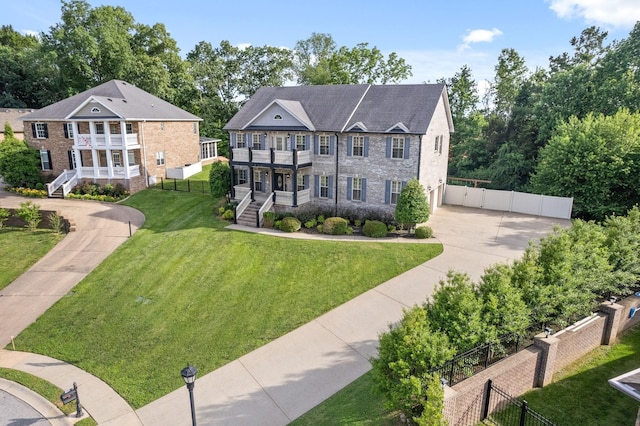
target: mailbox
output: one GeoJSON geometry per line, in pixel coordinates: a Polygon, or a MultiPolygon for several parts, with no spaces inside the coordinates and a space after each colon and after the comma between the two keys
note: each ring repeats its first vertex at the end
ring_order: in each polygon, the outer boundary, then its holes
{"type": "Polygon", "coordinates": [[[77,398],[77,390],[75,389],[71,389],[61,394],[60,398],[63,404],[66,404],[75,401],[77,398]]]}

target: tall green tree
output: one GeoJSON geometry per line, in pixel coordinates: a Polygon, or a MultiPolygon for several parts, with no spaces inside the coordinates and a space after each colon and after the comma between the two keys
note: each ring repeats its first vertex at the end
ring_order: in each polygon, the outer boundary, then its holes
{"type": "Polygon", "coordinates": [[[509,118],[517,96],[526,79],[528,71],[524,58],[519,55],[515,49],[503,49],[498,59],[498,63],[495,68],[495,78],[490,88],[489,92],[493,101],[493,110],[498,116],[509,118]]]}
{"type": "MultiPolygon", "coordinates": [[[[27,186],[31,187],[41,181],[40,170],[40,159],[38,151],[30,147],[23,141],[16,139],[13,135],[9,136],[5,133],[5,139],[0,144],[0,174],[6,183],[12,186],[27,186]]],[[[11,128],[8,122],[5,126],[5,132],[11,128]]],[[[9,133],[13,134],[12,129],[9,133]]]]}
{"type": "Polygon", "coordinates": [[[640,202],[640,113],[631,114],[626,108],[611,116],[588,114],[583,120],[573,117],[559,125],[553,138],[540,152],[540,160],[530,181],[532,192],[573,198],[573,212],[576,216],[588,219],[604,220],[606,216],[612,214],[623,215],[632,207],[640,202]]]}
{"type": "Polygon", "coordinates": [[[429,207],[424,188],[417,179],[411,179],[402,190],[396,205],[395,214],[396,221],[401,224],[408,226],[410,230],[414,228],[416,224],[423,223],[428,220],[430,212],[429,207]]]}
{"type": "Polygon", "coordinates": [[[294,48],[294,67],[298,84],[309,85],[342,84],[379,84],[396,83],[406,79],[412,75],[410,66],[394,52],[390,53],[386,58],[377,47],[370,48],[368,43],[360,43],[351,49],[345,46],[338,48],[330,34],[318,33],[313,33],[310,38],[298,41],[294,48]]]}

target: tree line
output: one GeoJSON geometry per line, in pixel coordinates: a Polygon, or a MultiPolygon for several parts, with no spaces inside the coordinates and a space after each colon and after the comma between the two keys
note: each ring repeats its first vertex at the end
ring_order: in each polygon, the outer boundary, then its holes
{"type": "Polygon", "coordinates": [[[203,118],[201,135],[227,140],[221,129],[245,101],[261,86],[280,86],[294,81],[300,84],[329,84],[388,83],[399,82],[411,76],[411,67],[395,54],[383,55],[378,48],[362,43],[352,48],[337,46],[330,34],[314,33],[307,39],[298,41],[293,50],[268,46],[251,46],[240,48],[223,39],[217,47],[206,41],[201,41],[182,59],[176,42],[162,23],[147,25],[136,22],[131,13],[119,6],[92,7],[84,0],[61,1],[61,21],[38,36],[20,34],[9,25],[0,27],[0,107],[21,108],[40,108],[113,79],[122,79],[203,118]]]}
{"type": "MultiPolygon", "coordinates": [[[[481,97],[471,69],[466,65],[451,77],[445,76],[437,81],[447,85],[455,129],[451,139],[449,175],[456,177],[489,180],[488,188],[523,191],[574,197],[574,213],[577,217],[600,220],[611,214],[623,214],[640,201],[640,163],[638,117],[640,106],[640,23],[636,23],[628,38],[607,43],[608,33],[592,26],[570,40],[570,51],[549,59],[548,69],[529,70],[523,57],[510,47],[501,51],[488,92],[481,97]]],[[[353,47],[337,46],[330,34],[316,33],[296,43],[293,49],[262,46],[238,47],[223,39],[217,46],[202,40],[182,58],[176,42],[162,23],[147,25],[136,22],[131,13],[119,6],[92,7],[84,0],[61,1],[61,20],[37,37],[18,33],[10,26],[0,26],[0,107],[40,108],[112,79],[125,80],[202,118],[201,135],[223,139],[220,154],[227,155],[228,137],[221,129],[260,86],[278,86],[293,82],[301,85],[318,84],[400,83],[412,75],[411,67],[395,53],[385,55],[376,47],[361,43],[353,47]]]]}

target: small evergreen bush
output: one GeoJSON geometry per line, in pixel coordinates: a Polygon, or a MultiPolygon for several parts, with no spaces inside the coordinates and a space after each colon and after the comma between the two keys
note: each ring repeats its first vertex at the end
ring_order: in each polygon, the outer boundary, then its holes
{"type": "Polygon", "coordinates": [[[387,233],[387,226],[382,222],[374,220],[367,220],[364,225],[362,229],[363,234],[368,237],[375,238],[379,238],[386,237],[387,233]]]}
{"type": "Polygon", "coordinates": [[[301,226],[300,222],[297,218],[289,216],[284,218],[281,222],[280,230],[284,231],[285,232],[295,232],[299,230],[301,226]]]}
{"type": "Polygon", "coordinates": [[[315,218],[312,218],[304,223],[305,228],[309,229],[314,228],[317,224],[317,222],[315,218]]]}
{"type": "Polygon", "coordinates": [[[317,219],[317,221],[319,224],[323,224],[325,220],[325,217],[323,215],[319,215],[317,219]]]}
{"type": "Polygon", "coordinates": [[[421,226],[416,228],[414,234],[416,238],[421,239],[431,238],[433,236],[433,232],[431,228],[427,226],[421,226]]]}
{"type": "Polygon", "coordinates": [[[63,217],[58,213],[60,212],[55,212],[51,214],[50,214],[48,220],[49,218],[49,223],[51,228],[55,233],[60,234],[64,231],[64,224],[63,217]]]}
{"type": "Polygon", "coordinates": [[[331,235],[347,235],[348,223],[346,219],[339,217],[329,217],[324,220],[323,227],[323,233],[331,235]]]}
{"type": "Polygon", "coordinates": [[[234,211],[231,209],[226,209],[222,215],[222,217],[225,221],[226,220],[230,221],[234,219],[234,211]]]}

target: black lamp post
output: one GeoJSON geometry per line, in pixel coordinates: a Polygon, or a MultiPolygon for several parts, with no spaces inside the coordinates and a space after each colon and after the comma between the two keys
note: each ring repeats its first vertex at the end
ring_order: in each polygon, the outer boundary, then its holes
{"type": "Polygon", "coordinates": [[[193,389],[195,384],[197,370],[194,366],[186,365],[188,366],[181,370],[181,375],[184,380],[186,385],[189,392],[191,409],[192,423],[193,426],[196,426],[195,406],[194,405],[193,389]]]}

